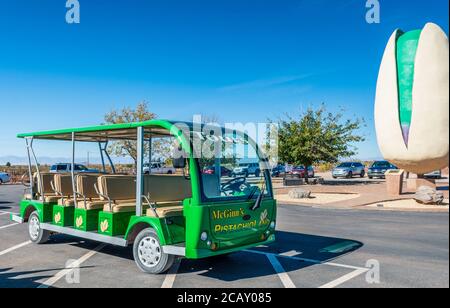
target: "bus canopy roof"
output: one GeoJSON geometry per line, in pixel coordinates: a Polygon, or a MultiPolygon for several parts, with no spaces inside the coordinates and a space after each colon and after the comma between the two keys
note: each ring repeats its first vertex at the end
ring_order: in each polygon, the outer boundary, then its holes
{"type": "Polygon", "coordinates": [[[163,120],[149,120],[149,121],[129,123],[112,124],[102,125],[80,128],[64,129],[20,134],[16,136],[19,138],[28,138],[50,140],[61,140],[72,141],[72,133],[75,133],[75,141],[92,142],[105,142],[109,140],[137,140],[137,127],[144,127],[144,132],[145,138],[157,137],[168,137],[172,135],[169,131],[176,129],[171,133],[176,133],[182,128],[187,126],[191,131],[194,124],[186,122],[163,120]]]}

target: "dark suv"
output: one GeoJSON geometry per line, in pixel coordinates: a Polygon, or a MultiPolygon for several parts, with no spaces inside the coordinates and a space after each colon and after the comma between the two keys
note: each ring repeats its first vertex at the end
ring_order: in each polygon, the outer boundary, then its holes
{"type": "Polygon", "coordinates": [[[389,170],[394,170],[398,169],[398,168],[387,161],[375,161],[368,170],[368,175],[369,179],[372,179],[376,177],[381,178],[385,178],[385,173],[389,170]]]}

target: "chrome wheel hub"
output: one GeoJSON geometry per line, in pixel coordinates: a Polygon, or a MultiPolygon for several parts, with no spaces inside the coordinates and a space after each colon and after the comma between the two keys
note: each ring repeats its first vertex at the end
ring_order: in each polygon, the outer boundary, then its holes
{"type": "Polygon", "coordinates": [[[148,267],[154,267],[158,265],[161,259],[162,251],[161,247],[156,239],[152,237],[144,237],[140,242],[138,248],[138,256],[141,263],[148,267]]]}
{"type": "Polygon", "coordinates": [[[29,234],[32,240],[37,240],[38,236],[39,238],[40,228],[40,224],[39,219],[35,216],[34,216],[30,219],[29,224],[29,234]]]}

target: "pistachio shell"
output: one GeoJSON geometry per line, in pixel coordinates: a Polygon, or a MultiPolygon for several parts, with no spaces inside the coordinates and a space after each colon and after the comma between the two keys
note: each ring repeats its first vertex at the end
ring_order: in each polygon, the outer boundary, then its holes
{"type": "Polygon", "coordinates": [[[412,115],[408,143],[405,145],[399,118],[398,88],[396,58],[396,41],[401,32],[397,30],[393,33],[387,45],[380,68],[378,80],[375,107],[375,123],[379,147],[385,159],[408,171],[421,174],[436,170],[448,166],[449,148],[449,47],[447,35],[436,25],[429,23],[424,27],[419,40],[415,61],[413,93],[412,102],[412,115]]]}

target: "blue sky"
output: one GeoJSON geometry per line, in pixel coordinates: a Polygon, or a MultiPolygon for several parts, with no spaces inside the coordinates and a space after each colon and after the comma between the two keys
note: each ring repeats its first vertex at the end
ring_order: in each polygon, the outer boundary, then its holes
{"type": "MultiPolygon", "coordinates": [[[[448,0],[381,0],[381,24],[367,24],[365,18],[365,0],[299,0],[295,1],[219,0],[211,1],[81,0],[81,24],[71,26],[65,22],[65,0],[0,0],[0,117],[2,125],[0,133],[0,156],[25,154],[23,141],[15,139],[16,133],[51,129],[83,126],[101,123],[105,112],[115,108],[134,105],[143,100],[149,101],[151,109],[162,118],[190,120],[193,114],[217,115],[222,121],[264,122],[267,118],[275,119],[284,113],[295,114],[310,106],[319,106],[322,102],[333,112],[346,107],[348,117],[358,116],[366,118],[367,126],[363,132],[368,139],[360,148],[358,158],[380,157],[376,142],[373,120],[373,108],[377,73],[386,42],[395,28],[409,30],[423,27],[426,22],[432,21],[438,24],[448,33],[448,0]]],[[[68,156],[64,147],[53,146],[42,152],[48,157],[68,156]]]]}

